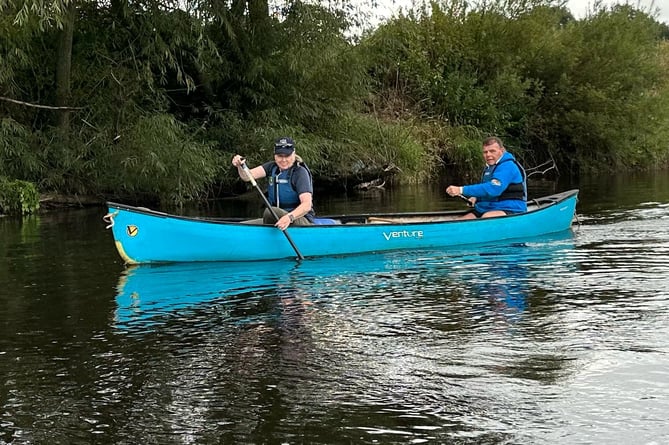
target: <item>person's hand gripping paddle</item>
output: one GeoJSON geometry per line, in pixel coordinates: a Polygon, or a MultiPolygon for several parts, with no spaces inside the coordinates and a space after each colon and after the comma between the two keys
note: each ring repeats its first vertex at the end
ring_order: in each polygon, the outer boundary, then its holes
{"type": "MultiPolygon", "coordinates": [[[[277,222],[280,219],[272,207],[267,198],[258,185],[256,181],[245,162],[245,159],[241,159],[241,166],[244,172],[249,179],[252,184],[256,189],[259,193],[263,200],[267,208],[271,213],[277,222]]],[[[287,229],[283,229],[283,233],[295,252],[299,261],[305,258],[301,253],[296,245],[290,236],[287,229]]]]}

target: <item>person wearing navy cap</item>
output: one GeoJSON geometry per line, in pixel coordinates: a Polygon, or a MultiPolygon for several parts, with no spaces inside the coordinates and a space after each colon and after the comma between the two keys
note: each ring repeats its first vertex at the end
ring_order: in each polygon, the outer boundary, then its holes
{"type": "MultiPolygon", "coordinates": [[[[267,194],[268,200],[279,219],[276,221],[270,210],[266,209],[263,215],[263,224],[272,224],[284,231],[289,225],[309,225],[313,224],[314,213],[313,208],[313,181],[311,173],[300,157],[295,153],[295,143],[291,137],[282,137],[275,140],[274,147],[274,161],[268,161],[249,170],[255,179],[269,177],[267,194]]],[[[237,154],[232,159],[232,165],[236,167],[241,180],[250,181],[242,167],[243,157],[237,154]]]]}

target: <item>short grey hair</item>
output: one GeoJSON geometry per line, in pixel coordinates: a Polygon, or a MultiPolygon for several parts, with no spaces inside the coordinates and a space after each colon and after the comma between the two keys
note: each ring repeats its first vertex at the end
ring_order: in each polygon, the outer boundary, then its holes
{"type": "Polygon", "coordinates": [[[496,143],[503,149],[505,148],[501,139],[495,136],[492,136],[485,138],[482,145],[485,147],[493,144],[496,143]]]}

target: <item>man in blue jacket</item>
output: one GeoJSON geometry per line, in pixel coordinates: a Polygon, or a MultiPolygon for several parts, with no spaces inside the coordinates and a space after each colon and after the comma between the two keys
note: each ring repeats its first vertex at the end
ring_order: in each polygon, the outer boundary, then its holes
{"type": "Polygon", "coordinates": [[[463,218],[467,219],[495,217],[524,212],[528,209],[526,204],[527,196],[526,174],[523,168],[516,160],[512,154],[506,151],[501,140],[496,137],[488,137],[483,142],[483,157],[486,163],[480,183],[462,186],[449,185],[445,191],[451,196],[463,196],[474,204],[472,211],[466,214],[463,218]]]}

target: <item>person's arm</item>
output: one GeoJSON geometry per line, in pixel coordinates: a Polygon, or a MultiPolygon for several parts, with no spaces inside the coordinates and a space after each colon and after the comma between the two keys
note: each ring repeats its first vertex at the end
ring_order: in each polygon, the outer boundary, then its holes
{"type": "Polygon", "coordinates": [[[446,193],[454,197],[456,196],[463,195],[463,186],[449,185],[446,189],[446,193]]]}
{"type": "Polygon", "coordinates": [[[514,162],[506,162],[501,164],[495,169],[493,178],[489,181],[477,184],[467,185],[463,187],[463,194],[466,196],[472,196],[480,198],[495,198],[501,195],[511,183],[520,181],[522,176],[514,162]]]}
{"type": "Polygon", "coordinates": [[[300,203],[297,207],[288,213],[293,215],[293,219],[299,218],[305,215],[310,212],[313,206],[313,196],[311,192],[307,192],[299,194],[300,203]]]}
{"type": "MultiPolygon", "coordinates": [[[[232,165],[236,167],[238,172],[239,177],[245,182],[249,182],[251,178],[248,178],[242,167],[242,163],[243,157],[239,155],[235,155],[232,159],[232,165]]],[[[266,172],[262,164],[250,169],[251,174],[253,175],[254,179],[258,179],[262,178],[266,176],[266,172]]]]}
{"type": "Polygon", "coordinates": [[[500,196],[509,184],[498,179],[497,173],[494,178],[490,181],[482,183],[463,186],[463,194],[466,196],[471,196],[479,198],[494,198],[500,196]]]}
{"type": "Polygon", "coordinates": [[[281,217],[275,224],[276,227],[282,230],[284,230],[289,227],[292,222],[298,218],[308,214],[312,207],[312,193],[308,192],[299,194],[300,203],[297,207],[281,217]]]}

